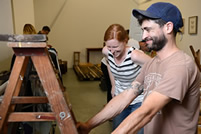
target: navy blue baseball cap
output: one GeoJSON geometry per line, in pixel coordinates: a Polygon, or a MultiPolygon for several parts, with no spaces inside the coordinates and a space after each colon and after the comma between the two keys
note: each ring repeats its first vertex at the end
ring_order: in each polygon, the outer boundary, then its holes
{"type": "Polygon", "coordinates": [[[175,30],[178,31],[179,31],[180,28],[183,27],[183,23],[182,16],[178,8],[174,5],[170,3],[162,2],[157,2],[159,3],[155,3],[150,6],[147,10],[142,10],[134,9],[133,12],[132,12],[135,17],[138,18],[138,15],[142,15],[151,19],[161,19],[167,22],[169,21],[173,23],[174,25],[175,30]]]}

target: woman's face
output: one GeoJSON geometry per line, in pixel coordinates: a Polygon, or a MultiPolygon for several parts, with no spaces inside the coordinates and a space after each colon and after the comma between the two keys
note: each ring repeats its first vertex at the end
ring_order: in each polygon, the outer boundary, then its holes
{"type": "Polygon", "coordinates": [[[115,58],[116,58],[122,55],[124,51],[126,44],[125,42],[119,42],[118,40],[114,39],[110,40],[109,40],[105,42],[107,49],[112,53],[115,58]]]}

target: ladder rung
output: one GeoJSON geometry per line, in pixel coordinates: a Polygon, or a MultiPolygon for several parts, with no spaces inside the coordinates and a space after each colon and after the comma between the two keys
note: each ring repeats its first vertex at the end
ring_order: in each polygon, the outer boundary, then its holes
{"type": "Polygon", "coordinates": [[[36,121],[54,121],[56,120],[55,115],[53,112],[13,112],[9,114],[8,118],[8,122],[21,122],[36,121]]]}
{"type": "MultiPolygon", "coordinates": [[[[16,96],[12,98],[11,103],[12,104],[30,104],[28,103],[37,104],[48,103],[48,101],[47,97],[27,97],[17,96],[19,97],[16,96]]],[[[1,105],[1,101],[0,99],[0,103],[1,105]]]]}

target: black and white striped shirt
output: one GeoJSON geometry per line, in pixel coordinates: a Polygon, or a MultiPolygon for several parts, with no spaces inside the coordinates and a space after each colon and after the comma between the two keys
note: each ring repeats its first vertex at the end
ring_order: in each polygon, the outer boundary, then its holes
{"type": "MultiPolygon", "coordinates": [[[[119,94],[128,88],[135,79],[140,72],[141,68],[141,66],[137,64],[134,63],[131,58],[131,54],[134,49],[135,49],[134,47],[130,47],[125,58],[121,63],[117,65],[115,62],[113,55],[109,50],[108,55],[108,62],[110,66],[111,72],[113,74],[115,82],[115,95],[117,95],[119,94]]],[[[131,104],[136,104],[134,103],[142,102],[143,96],[140,95],[140,96],[135,99],[131,104]]]]}

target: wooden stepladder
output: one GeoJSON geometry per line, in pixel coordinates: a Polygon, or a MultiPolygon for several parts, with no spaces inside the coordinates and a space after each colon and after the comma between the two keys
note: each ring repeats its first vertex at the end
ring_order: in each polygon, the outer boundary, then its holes
{"type": "Polygon", "coordinates": [[[78,134],[75,124],[75,121],[69,106],[65,100],[54,70],[50,61],[45,42],[8,42],[8,46],[13,48],[16,56],[15,62],[9,79],[9,82],[5,91],[4,96],[1,102],[0,107],[0,133],[4,133],[2,132],[6,123],[11,122],[48,121],[52,121],[56,120],[58,126],[62,134],[78,134]],[[32,96],[28,97],[23,96],[19,96],[19,94],[24,76],[27,66],[29,59],[31,59],[41,82],[47,97],[40,97],[32,96]],[[16,104],[35,103],[43,103],[48,101],[50,105],[53,112],[14,112],[14,107],[16,104]]]}

